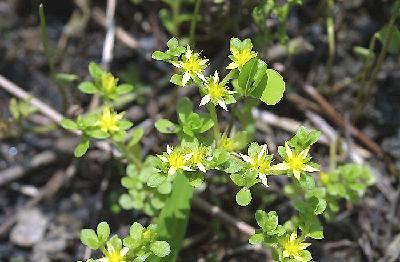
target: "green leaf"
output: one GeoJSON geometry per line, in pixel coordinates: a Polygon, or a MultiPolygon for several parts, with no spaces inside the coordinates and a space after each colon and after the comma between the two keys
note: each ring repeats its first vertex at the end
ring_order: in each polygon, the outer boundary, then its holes
{"type": "Polygon", "coordinates": [[[387,34],[391,31],[392,31],[390,37],[388,47],[388,52],[392,54],[398,54],[400,50],[400,32],[396,25],[385,25],[380,31],[376,33],[378,38],[381,42],[383,45],[387,39],[389,35],[387,34]]]}
{"type": "Polygon", "coordinates": [[[169,134],[177,133],[179,129],[178,128],[174,123],[166,119],[160,119],[156,121],[155,126],[156,128],[160,133],[169,134]]]}
{"type": "Polygon", "coordinates": [[[134,87],[132,85],[128,84],[122,84],[118,86],[117,85],[116,91],[118,95],[120,95],[128,93],[132,91],[134,87]]]}
{"type": "Polygon", "coordinates": [[[79,129],[77,124],[72,120],[70,119],[64,118],[60,123],[63,128],[69,130],[75,130],[79,129]]]}
{"type": "Polygon", "coordinates": [[[110,228],[107,222],[102,222],[98,224],[97,229],[97,233],[99,244],[102,245],[106,242],[109,237],[110,233],[110,228]]]}
{"type": "Polygon", "coordinates": [[[184,123],[186,122],[188,117],[193,111],[193,106],[191,101],[188,97],[184,97],[178,101],[177,108],[178,117],[181,122],[184,123]]]}
{"type": "Polygon", "coordinates": [[[265,232],[271,232],[275,230],[277,228],[278,224],[278,217],[275,211],[271,211],[267,213],[266,212],[261,210],[257,210],[255,215],[257,223],[262,229],[265,232]]]}
{"type": "Polygon", "coordinates": [[[374,58],[374,54],[370,49],[359,46],[355,46],[354,48],[353,46],[353,53],[359,57],[363,59],[366,59],[371,56],[371,60],[372,59],[374,58]]]}
{"type": "Polygon", "coordinates": [[[282,99],[285,88],[285,83],[282,76],[276,71],[272,69],[267,69],[267,73],[268,77],[267,85],[264,90],[260,99],[262,101],[268,105],[274,105],[280,101],[282,99]]]}
{"type": "Polygon", "coordinates": [[[311,260],[312,260],[312,258],[311,253],[307,250],[302,250],[300,251],[299,252],[300,256],[302,260],[302,262],[307,262],[311,260]]]}
{"type": "Polygon", "coordinates": [[[131,121],[123,119],[123,120],[118,121],[118,127],[122,130],[126,130],[133,126],[133,123],[131,121]]]}
{"type": "Polygon", "coordinates": [[[99,129],[94,129],[96,130],[92,130],[89,132],[87,133],[93,138],[100,139],[104,139],[109,137],[109,134],[108,133],[103,131],[99,129]]]}
{"type": "Polygon", "coordinates": [[[167,41],[167,45],[169,49],[173,49],[177,48],[179,44],[178,40],[174,37],[172,38],[167,41]]]}
{"type": "Polygon", "coordinates": [[[163,183],[166,179],[166,176],[163,174],[158,172],[154,172],[156,173],[151,174],[147,182],[147,185],[150,187],[157,187],[163,183]]]}
{"type": "Polygon", "coordinates": [[[134,222],[130,228],[130,236],[135,239],[138,240],[140,240],[142,238],[142,234],[144,230],[144,228],[140,223],[134,222]]]}
{"type": "Polygon", "coordinates": [[[160,214],[157,221],[158,225],[158,229],[157,230],[159,239],[162,239],[168,242],[171,246],[171,254],[163,259],[157,259],[154,261],[172,262],[176,261],[177,256],[181,247],[182,241],[185,235],[191,206],[191,201],[193,193],[193,189],[190,185],[186,177],[182,174],[177,174],[174,180],[173,185],[172,193],[167,200],[163,209],[160,214]]]}
{"type": "Polygon", "coordinates": [[[82,92],[88,94],[94,94],[98,92],[98,91],[95,85],[94,84],[94,83],[86,81],[87,82],[83,82],[79,84],[78,89],[82,92]]]}
{"type": "Polygon", "coordinates": [[[81,229],[80,239],[83,244],[87,246],[91,249],[95,250],[99,248],[100,246],[100,244],[97,236],[94,230],[92,229],[83,229],[82,231],[81,229]]]}
{"type": "Polygon", "coordinates": [[[131,147],[137,144],[141,139],[142,138],[144,133],[144,129],[140,127],[133,129],[133,131],[131,137],[128,144],[128,147],[131,147]]]}
{"type": "Polygon", "coordinates": [[[57,82],[61,84],[65,84],[70,83],[77,80],[78,78],[78,76],[74,74],[58,73],[55,76],[56,83],[57,82]]]}
{"type": "Polygon", "coordinates": [[[165,241],[156,241],[152,243],[151,242],[150,249],[157,257],[164,257],[170,254],[170,248],[169,244],[165,241]]]}
{"type": "Polygon", "coordinates": [[[9,109],[11,114],[13,118],[17,120],[18,119],[19,119],[20,114],[18,106],[18,103],[16,99],[14,98],[13,97],[10,101],[9,109]]]}
{"type": "Polygon", "coordinates": [[[89,72],[93,79],[100,80],[101,80],[101,78],[104,73],[104,71],[94,62],[90,62],[89,67],[89,72]]]}
{"type": "Polygon", "coordinates": [[[182,75],[177,74],[173,74],[175,75],[171,75],[173,76],[171,77],[170,82],[178,86],[183,86],[182,79],[182,75]]]}
{"type": "Polygon", "coordinates": [[[249,243],[253,245],[258,244],[262,244],[262,243],[264,240],[264,235],[261,233],[257,233],[253,235],[249,238],[249,243]]]}
{"type": "Polygon", "coordinates": [[[236,194],[236,202],[241,206],[246,206],[251,202],[252,196],[250,190],[248,188],[244,187],[236,194]]]}
{"type": "Polygon", "coordinates": [[[166,60],[170,59],[170,55],[161,51],[155,51],[154,53],[153,51],[152,58],[155,60],[160,60],[158,61],[166,60]]]}
{"type": "Polygon", "coordinates": [[[134,204],[132,199],[130,195],[128,194],[122,194],[119,199],[118,202],[121,207],[126,210],[130,210],[134,208],[134,204]]]}
{"type": "Polygon", "coordinates": [[[254,77],[257,71],[258,60],[257,58],[253,58],[245,64],[239,74],[238,81],[238,83],[243,95],[247,96],[253,89],[253,87],[254,77]]]}
{"type": "Polygon", "coordinates": [[[189,182],[191,186],[195,187],[195,188],[200,186],[203,182],[204,181],[204,177],[203,173],[199,172],[190,172],[188,175],[189,182]]]}
{"type": "Polygon", "coordinates": [[[86,140],[83,140],[75,147],[74,152],[75,157],[79,157],[78,158],[84,155],[87,151],[90,143],[88,139],[84,139],[86,140]]]}

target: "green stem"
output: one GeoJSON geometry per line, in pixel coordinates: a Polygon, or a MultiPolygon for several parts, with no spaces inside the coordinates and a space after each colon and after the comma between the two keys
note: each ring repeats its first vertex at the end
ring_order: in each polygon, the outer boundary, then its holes
{"type": "Polygon", "coordinates": [[[337,152],[338,138],[337,136],[331,141],[329,149],[329,170],[332,171],[336,169],[337,161],[337,152]]]}
{"type": "Polygon", "coordinates": [[[179,23],[180,10],[181,0],[173,0],[173,2],[170,2],[170,4],[172,11],[173,30],[173,32],[172,32],[175,37],[179,38],[180,32],[179,28],[180,22],[179,23]]]}
{"type": "Polygon", "coordinates": [[[234,77],[238,70],[236,69],[231,70],[225,77],[224,77],[220,83],[222,84],[220,85],[225,85],[234,77]]]}
{"type": "Polygon", "coordinates": [[[56,76],[54,61],[49,49],[47,29],[46,28],[46,24],[44,10],[43,4],[39,4],[39,14],[41,29],[41,40],[43,47],[45,56],[47,60],[49,67],[50,72],[50,76],[54,83],[55,83],[56,87],[62,98],[62,104],[63,112],[65,112],[67,107],[67,98],[66,93],[63,87],[62,87],[57,83],[56,76]]]}
{"type": "Polygon", "coordinates": [[[208,103],[208,107],[210,114],[211,118],[214,124],[213,127],[214,138],[216,142],[218,142],[220,138],[220,130],[217,115],[215,109],[215,105],[210,102],[208,103]]]}
{"type": "Polygon", "coordinates": [[[194,47],[195,43],[195,37],[197,21],[199,13],[201,2],[201,0],[196,0],[194,8],[194,12],[193,15],[191,22],[190,31],[190,45],[194,47]]]}
{"type": "MultiPolygon", "coordinates": [[[[374,92],[374,85],[378,74],[383,63],[389,48],[390,43],[394,30],[395,26],[394,24],[399,12],[395,9],[392,14],[388,23],[388,31],[384,40],[383,41],[383,46],[378,56],[376,64],[372,70],[370,79],[368,81],[365,86],[363,81],[361,88],[360,87],[357,99],[357,104],[353,112],[352,119],[354,122],[358,119],[365,106],[373,94],[374,92]]],[[[396,6],[400,5],[400,0],[397,0],[395,4],[396,6]]],[[[375,34],[374,37],[375,39],[375,34]]]]}
{"type": "Polygon", "coordinates": [[[334,19],[334,0],[327,0],[328,12],[329,13],[326,19],[326,24],[327,36],[329,48],[329,54],[327,62],[327,70],[329,78],[329,82],[332,78],[332,69],[335,53],[335,49],[336,49],[335,44],[335,40],[334,19]]]}

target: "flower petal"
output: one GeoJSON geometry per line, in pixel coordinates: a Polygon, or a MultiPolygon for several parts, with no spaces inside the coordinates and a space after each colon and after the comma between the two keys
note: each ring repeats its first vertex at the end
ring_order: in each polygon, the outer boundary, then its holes
{"type": "Polygon", "coordinates": [[[285,151],[288,158],[290,158],[294,155],[293,154],[288,144],[289,143],[285,143],[285,151]]]}
{"type": "Polygon", "coordinates": [[[190,79],[190,73],[186,72],[183,74],[182,80],[182,84],[185,86],[188,82],[190,79]]]}
{"type": "Polygon", "coordinates": [[[299,180],[300,180],[300,176],[301,174],[299,170],[293,170],[294,177],[299,180]]]}
{"type": "Polygon", "coordinates": [[[280,163],[271,167],[272,171],[273,170],[285,171],[290,169],[290,165],[289,167],[288,163],[284,162],[282,163],[280,163]]]}
{"type": "Polygon", "coordinates": [[[212,98],[208,95],[205,95],[202,99],[199,106],[202,106],[207,104],[211,99],[212,98]]]}
{"type": "Polygon", "coordinates": [[[315,172],[320,170],[309,165],[304,165],[302,169],[307,172],[315,172]]]}
{"type": "Polygon", "coordinates": [[[259,174],[259,177],[264,186],[269,187],[268,183],[267,182],[267,176],[264,174],[259,174]]]}

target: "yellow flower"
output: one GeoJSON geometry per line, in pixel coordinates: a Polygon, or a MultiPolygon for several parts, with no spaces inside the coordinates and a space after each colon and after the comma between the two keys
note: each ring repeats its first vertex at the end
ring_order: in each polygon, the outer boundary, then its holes
{"type": "Polygon", "coordinates": [[[104,73],[102,76],[102,77],[101,81],[104,92],[108,94],[112,93],[117,85],[118,81],[118,78],[116,78],[110,73],[104,73]]]}
{"type": "Polygon", "coordinates": [[[234,151],[236,148],[236,144],[233,140],[233,139],[228,137],[226,133],[224,133],[221,137],[218,143],[218,146],[221,147],[230,152],[230,151],[234,151]]]}
{"type": "Polygon", "coordinates": [[[242,49],[239,49],[233,46],[231,46],[231,51],[232,55],[230,55],[230,57],[232,61],[227,67],[227,69],[234,69],[238,68],[241,69],[248,61],[257,56],[257,52],[252,51],[252,46],[253,45],[249,44],[247,46],[242,49]]]}
{"type": "Polygon", "coordinates": [[[177,62],[172,62],[173,65],[179,68],[183,71],[182,82],[183,85],[186,85],[188,81],[192,78],[196,76],[200,78],[201,80],[206,81],[205,76],[204,78],[203,72],[207,66],[208,59],[201,59],[199,53],[193,53],[189,46],[187,46],[187,48],[182,60],[177,62]]]}
{"type": "Polygon", "coordinates": [[[319,180],[321,183],[321,184],[325,185],[329,184],[329,179],[330,181],[329,174],[324,172],[320,172],[319,175],[319,180]]]}
{"type": "Polygon", "coordinates": [[[285,146],[286,158],[283,163],[280,163],[272,167],[276,170],[287,171],[292,171],[295,178],[300,179],[301,172],[312,172],[319,171],[319,170],[305,163],[308,154],[309,148],[306,149],[302,151],[298,154],[294,154],[287,143],[285,143],[285,146]]]}
{"type": "Polygon", "coordinates": [[[117,114],[113,112],[111,112],[110,108],[107,106],[105,106],[101,115],[97,123],[101,130],[108,133],[118,131],[121,129],[118,126],[118,121],[122,119],[124,112],[117,114]]]}
{"type": "Polygon", "coordinates": [[[206,173],[206,169],[203,163],[204,163],[206,159],[207,149],[207,148],[203,146],[199,146],[194,150],[193,151],[190,161],[192,165],[196,166],[199,170],[205,173],[206,173]]]}
{"type": "Polygon", "coordinates": [[[226,99],[231,98],[233,99],[233,97],[229,97],[236,92],[234,91],[229,91],[225,85],[224,83],[219,82],[219,77],[217,71],[216,71],[213,76],[209,78],[205,86],[205,90],[206,94],[202,99],[200,103],[200,106],[205,105],[209,102],[211,101],[214,105],[218,105],[217,104],[227,111],[226,103],[226,99]]]}
{"type": "Polygon", "coordinates": [[[103,262],[128,262],[126,256],[129,250],[129,248],[125,247],[119,250],[114,248],[115,247],[110,244],[107,244],[107,250],[105,250],[105,257],[99,259],[96,261],[103,262]]]}
{"type": "Polygon", "coordinates": [[[301,256],[301,251],[306,249],[306,248],[312,244],[308,243],[304,243],[298,239],[297,240],[297,235],[294,231],[290,236],[285,239],[281,244],[283,251],[283,257],[286,258],[293,258],[300,261],[304,261],[303,260],[301,256]]]}
{"type": "Polygon", "coordinates": [[[259,177],[262,183],[267,187],[268,187],[267,180],[267,173],[272,170],[271,169],[271,163],[272,157],[268,154],[267,145],[264,144],[258,154],[247,156],[249,155],[239,154],[239,155],[244,161],[250,164],[251,171],[252,170],[257,171],[259,175],[259,177]]]}
{"type": "Polygon", "coordinates": [[[187,165],[189,161],[192,156],[192,154],[184,154],[184,152],[180,149],[179,148],[175,149],[167,144],[167,152],[160,156],[159,157],[162,161],[169,164],[168,176],[169,175],[174,175],[178,170],[192,171],[188,165],[187,165]]]}

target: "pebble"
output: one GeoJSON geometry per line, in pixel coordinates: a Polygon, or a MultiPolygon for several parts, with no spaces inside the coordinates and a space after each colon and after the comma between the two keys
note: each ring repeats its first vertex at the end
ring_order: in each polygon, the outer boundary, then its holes
{"type": "Polygon", "coordinates": [[[48,224],[48,220],[40,210],[36,209],[29,209],[21,211],[18,215],[18,220],[16,225],[12,229],[10,234],[10,238],[11,242],[19,246],[26,247],[30,247],[42,240],[48,224]]]}

